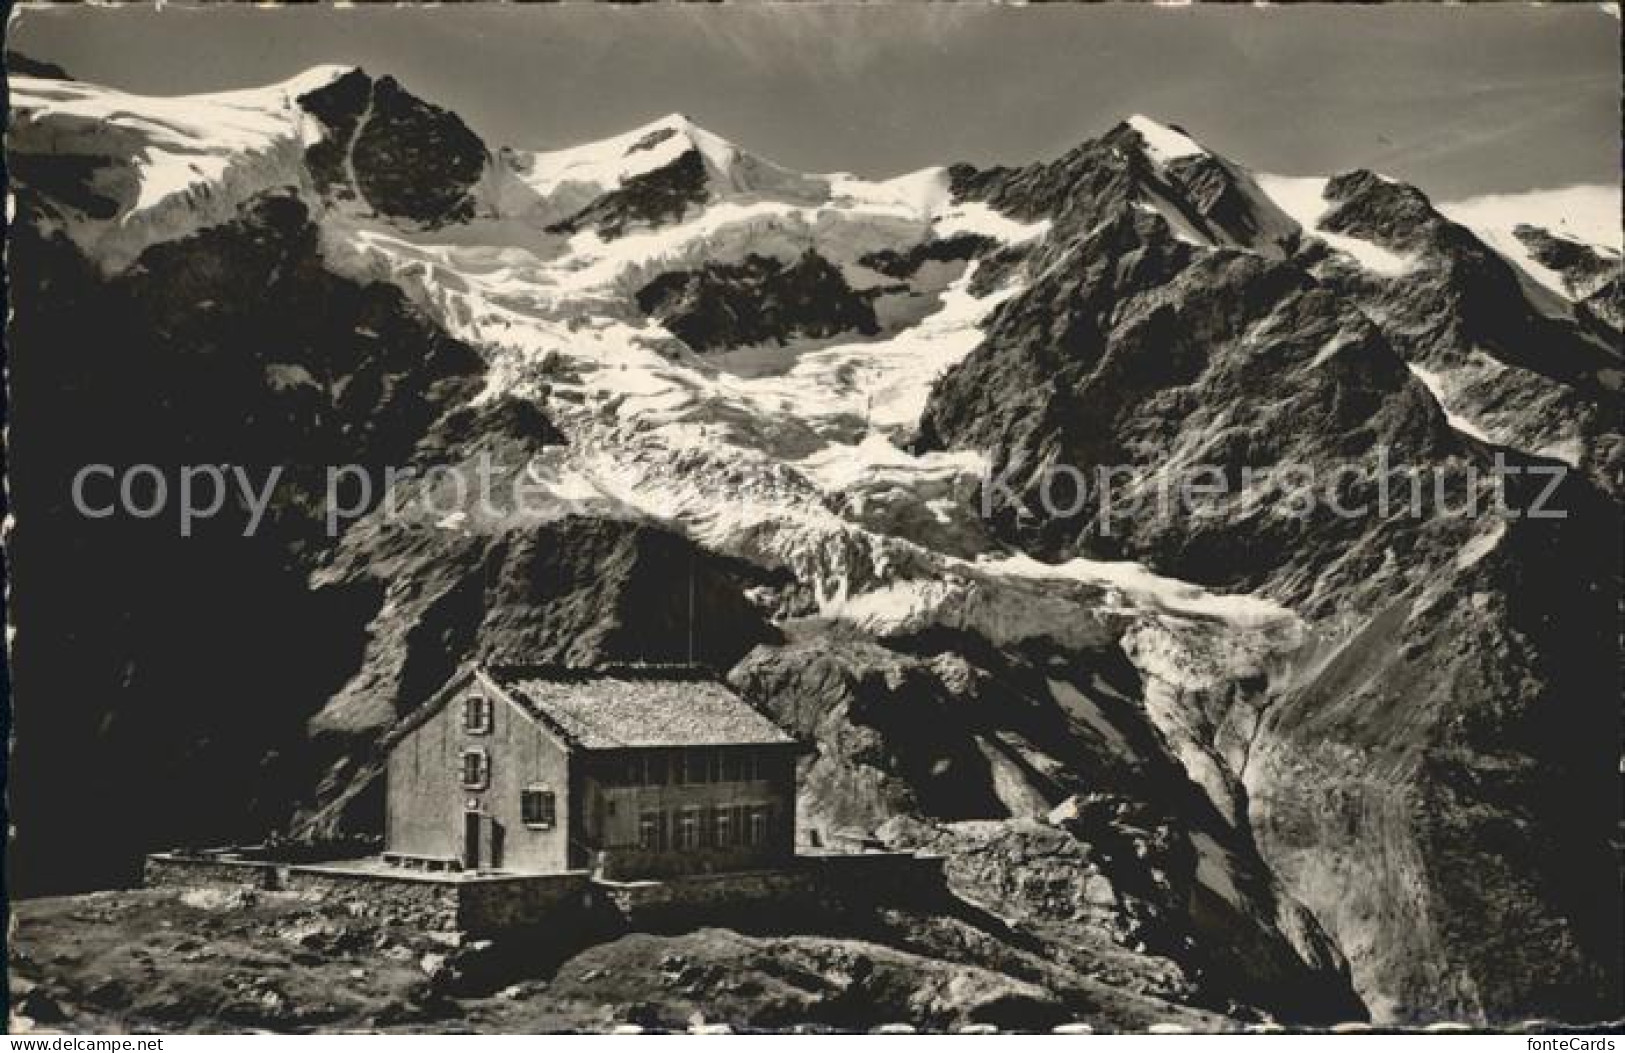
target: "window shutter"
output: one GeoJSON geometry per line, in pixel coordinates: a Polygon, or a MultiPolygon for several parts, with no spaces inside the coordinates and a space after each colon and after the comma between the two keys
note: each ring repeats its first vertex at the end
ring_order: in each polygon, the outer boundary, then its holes
{"type": "Polygon", "coordinates": [[[474,790],[487,788],[490,776],[490,764],[488,752],[482,747],[472,747],[464,750],[461,755],[460,778],[464,788],[474,790]]]}
{"type": "Polygon", "coordinates": [[[473,734],[485,734],[491,731],[494,711],[492,701],[489,697],[477,694],[466,697],[463,704],[463,721],[465,733],[473,734]]]}
{"type": "Polygon", "coordinates": [[[540,787],[529,787],[521,791],[521,807],[522,821],[528,826],[551,828],[556,824],[556,797],[553,791],[540,787]]]}

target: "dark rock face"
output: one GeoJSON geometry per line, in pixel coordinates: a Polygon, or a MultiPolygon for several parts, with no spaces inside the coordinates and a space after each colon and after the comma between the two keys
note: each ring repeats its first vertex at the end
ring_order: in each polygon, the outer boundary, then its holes
{"type": "Polygon", "coordinates": [[[61,66],[33,58],[23,53],[8,49],[4,56],[5,67],[9,74],[51,79],[66,80],[73,79],[61,66]]]}
{"type": "Polygon", "coordinates": [[[669,164],[625,179],[617,189],[602,196],[569,218],[551,226],[548,230],[559,233],[571,233],[591,228],[606,240],[622,236],[631,225],[642,224],[656,225],[680,220],[691,207],[701,205],[708,199],[707,170],[703,157],[697,149],[689,149],[669,164]]]}
{"type": "MultiPolygon", "coordinates": [[[[1086,232],[1106,223],[1122,224],[1135,206],[1153,205],[1163,216],[1145,218],[1172,231],[1164,218],[1217,245],[1234,245],[1271,258],[1289,254],[1295,267],[1306,269],[1348,305],[1379,319],[1382,337],[1403,359],[1437,371],[1459,370],[1485,358],[1456,385],[1455,407],[1489,427],[1497,438],[1532,452],[1581,444],[1581,466],[1596,484],[1612,490],[1625,457],[1625,443],[1612,405],[1625,377],[1616,337],[1606,323],[1613,303],[1604,287],[1573,321],[1533,306],[1513,268],[1466,230],[1438,214],[1423,192],[1364,170],[1330,179],[1325,193],[1332,206],[1320,222],[1323,229],[1359,238],[1415,260],[1413,271],[1392,279],[1327,261],[1319,242],[1302,241],[1241,170],[1214,156],[1180,157],[1161,169],[1146,158],[1138,132],[1123,125],[1053,161],[1017,169],[956,167],[949,171],[955,196],[984,201],[1003,212],[1027,220],[1051,218],[1059,231],[1086,232]]],[[[1072,239],[1063,235],[1040,249],[1047,262],[1071,250],[1072,239]]]]}
{"type": "Polygon", "coordinates": [[[1625,460],[1625,442],[1617,412],[1617,396],[1625,382],[1625,366],[1615,333],[1582,310],[1571,320],[1555,304],[1538,309],[1525,285],[1507,262],[1463,228],[1439,214],[1421,191],[1362,170],[1332,178],[1325,193],[1334,206],[1320,222],[1325,229],[1360,237],[1415,260],[1411,271],[1391,280],[1341,269],[1321,270],[1322,281],[1382,323],[1384,335],[1407,360],[1435,370],[1467,370],[1452,397],[1457,409],[1490,429],[1496,437],[1531,453],[1577,442],[1579,467],[1599,486],[1615,492],[1625,460]]]}
{"type": "Polygon", "coordinates": [[[1011,813],[994,788],[992,768],[976,742],[988,729],[991,706],[969,679],[973,672],[963,660],[926,661],[856,641],[836,650],[819,643],[755,654],[730,675],[746,697],[754,698],[799,739],[820,744],[818,754],[803,774],[803,822],[828,834],[848,829],[870,832],[898,814],[924,814],[946,820],[1003,818],[1011,813]]]}
{"type": "Polygon", "coordinates": [[[307,150],[307,164],[320,191],[338,200],[361,200],[381,214],[435,226],[470,218],[474,208],[471,192],[482,173],[488,157],[484,144],[456,115],[413,96],[388,75],[375,81],[357,69],[300,98],[300,105],[322,122],[328,137],[307,150]]]}
{"type": "Polygon", "coordinates": [[[581,666],[623,661],[698,662],[725,669],[756,644],[777,639],[777,633],[742,595],[745,587],[772,582],[775,577],[748,565],[704,553],[677,534],[624,520],[568,515],[562,518],[491,533],[451,534],[413,523],[366,520],[351,528],[319,577],[357,587],[386,587],[385,599],[397,598],[396,609],[373,626],[371,645],[357,677],[335,696],[318,725],[368,740],[439,688],[465,659],[581,666]],[[677,589],[672,568],[685,568],[677,589]],[[381,580],[378,567],[394,568],[381,580]]]}
{"type": "MultiPolygon", "coordinates": [[[[10,778],[30,791],[14,795],[11,888],[21,894],[130,881],[143,851],[174,843],[255,837],[275,827],[312,777],[304,721],[349,674],[365,636],[371,587],[311,589],[300,571],[327,543],[321,530],[323,472],[329,464],[381,465],[402,460],[434,418],[476,391],[483,366],[473,352],[426,323],[392,286],[360,286],[324,271],[304,208],[291,199],[259,200],[236,222],[149,250],[127,273],[107,282],[65,241],[37,237],[31,196],[24,194],[10,246],[16,313],[11,324],[13,390],[28,392],[12,404],[9,493],[20,518],[7,547],[18,646],[10,669],[18,741],[10,778]],[[235,491],[186,538],[173,517],[87,519],[71,506],[71,481],[82,466],[152,464],[165,474],[172,501],[180,465],[242,465],[257,490],[275,465],[284,469],[259,530],[245,538],[251,515],[235,491]]],[[[114,483],[86,491],[95,508],[113,501],[114,483]]]]}
{"type": "Polygon", "coordinates": [[[1154,207],[1214,245],[1244,247],[1272,258],[1289,254],[1298,242],[1296,226],[1269,203],[1245,171],[1218,156],[1205,154],[1178,158],[1165,167],[1155,164],[1146,152],[1144,139],[1126,122],[1097,139],[1085,142],[1060,158],[1016,169],[998,168],[979,170],[961,164],[950,169],[951,186],[956,197],[984,201],[1002,212],[1027,220],[1050,218],[1062,230],[1084,230],[1135,205],[1154,207]]]}
{"type": "Polygon", "coordinates": [[[1580,286],[1617,273],[1618,266],[1593,248],[1580,242],[1553,234],[1543,228],[1528,224],[1518,224],[1512,233],[1526,245],[1540,262],[1572,279],[1576,291],[1580,286]]]}
{"type": "Polygon", "coordinates": [[[1333,282],[1362,302],[1382,305],[1397,314],[1387,330],[1408,358],[1425,362],[1466,346],[1485,349],[1500,361],[1557,382],[1593,399],[1619,390],[1624,377],[1619,350],[1572,325],[1533,308],[1511,266],[1468,231],[1437,213],[1423,192],[1362,170],[1333,177],[1324,193],[1333,206],[1320,223],[1325,229],[1369,240],[1385,248],[1420,257],[1425,266],[1376,294],[1333,282]]]}
{"type": "Polygon", "coordinates": [[[349,157],[361,118],[367,111],[372,95],[372,79],[358,69],[347,73],[328,84],[299,98],[299,105],[319,120],[328,134],[325,138],[309,147],[306,152],[306,163],[317,189],[326,197],[354,202],[358,193],[349,170],[349,157]]]}
{"type": "Polygon", "coordinates": [[[861,264],[884,275],[901,280],[913,277],[926,262],[958,262],[971,260],[996,249],[997,245],[992,239],[976,234],[961,234],[950,237],[922,242],[903,252],[884,250],[867,254],[858,259],[861,264]]]}
{"type": "Polygon", "coordinates": [[[652,149],[661,143],[669,140],[678,134],[677,130],[672,128],[659,128],[650,132],[641,138],[626,150],[625,156],[652,149]]]}
{"type": "MultiPolygon", "coordinates": [[[[1585,299],[1611,280],[1617,282],[1621,266],[1619,260],[1607,258],[1590,246],[1574,240],[1556,235],[1542,228],[1527,224],[1518,224],[1512,232],[1530,251],[1537,261],[1559,273],[1571,295],[1585,299]]],[[[1618,328],[1617,320],[1610,323],[1618,328]]]]}
{"type": "Polygon", "coordinates": [[[1059,158],[1019,168],[996,167],[982,170],[960,163],[949,168],[950,188],[956,199],[981,201],[1006,214],[1027,222],[1049,217],[1061,229],[1085,229],[1109,210],[1129,206],[1136,195],[1136,176],[1147,168],[1141,157],[1125,152],[1104,138],[1087,141],[1059,158]]]}
{"type": "Polygon", "coordinates": [[[1602,283],[1584,299],[1582,307],[1597,321],[1616,330],[1625,329],[1625,278],[1617,275],[1602,283]]]}
{"type": "Polygon", "coordinates": [[[33,153],[13,148],[6,155],[9,179],[16,185],[50,189],[55,203],[94,219],[110,219],[117,216],[123,206],[119,192],[108,185],[108,181],[121,182],[117,164],[112,158],[88,154],[74,155],[33,153]]]}
{"type": "Polygon", "coordinates": [[[508,396],[501,396],[483,404],[459,406],[436,421],[418,444],[413,456],[415,462],[431,464],[456,463],[483,446],[499,447],[510,443],[531,451],[567,444],[567,439],[535,403],[508,396]]]}
{"type": "Polygon", "coordinates": [[[696,351],[725,349],[773,341],[781,346],[794,337],[823,338],[851,332],[874,336],[880,329],[869,298],[851,289],[839,268],[810,248],[794,264],[786,265],[778,259],[752,254],[737,264],[710,264],[697,271],[663,273],[636,293],[637,304],[696,351]]]}
{"type": "MultiPolygon", "coordinates": [[[[995,526],[1026,547],[1054,557],[1083,552],[1140,559],[1162,572],[1236,592],[1276,581],[1300,601],[1336,580],[1364,581],[1371,568],[1347,565],[1348,545],[1368,524],[1329,513],[1301,517],[1242,510],[1238,500],[1244,470],[1262,474],[1286,464],[1331,467],[1354,459],[1370,471],[1361,486],[1371,488],[1379,447],[1397,462],[1442,460],[1461,449],[1421,389],[1374,329],[1294,268],[1238,253],[1199,253],[1167,236],[1153,217],[1128,215],[1104,224],[1069,250],[1069,262],[994,313],[983,345],[939,380],[921,423],[922,447],[997,449],[997,476],[1009,482],[996,496],[995,526]],[[1228,495],[1210,509],[1179,500],[1151,500],[1135,515],[1114,514],[1095,484],[1114,472],[1119,507],[1132,491],[1157,488],[1162,465],[1187,461],[1223,471],[1228,495]],[[1082,503],[1073,481],[1046,473],[1056,463],[1074,467],[1086,482],[1082,503]],[[1217,507],[1234,507],[1233,515],[1213,515],[1217,507]]],[[[1416,533],[1415,523],[1395,522],[1397,532],[1416,533]]]]}
{"type": "Polygon", "coordinates": [[[371,114],[353,143],[353,162],[363,196],[383,213],[437,224],[468,218],[473,208],[469,193],[488,159],[483,143],[456,115],[415,98],[386,75],[374,85],[371,114]]]}
{"type": "Polygon", "coordinates": [[[1450,229],[1435,211],[1426,195],[1415,187],[1394,182],[1364,168],[1336,175],[1328,181],[1323,196],[1334,205],[1319,222],[1323,229],[1359,237],[1402,251],[1424,251],[1438,237],[1450,238],[1464,247],[1476,240],[1460,228],[1450,229]]]}
{"type": "Polygon", "coordinates": [[[1621,682],[1612,654],[1620,569],[1617,510],[1572,478],[1565,521],[1514,523],[1500,546],[1474,566],[1421,586],[1373,614],[1306,683],[1287,691],[1264,715],[1246,765],[1253,827],[1262,852],[1348,952],[1362,993],[1375,1010],[1394,1019],[1473,1018],[1510,1021],[1534,1007],[1561,1019],[1594,1019],[1618,1012],[1620,908],[1610,836],[1618,820],[1617,781],[1610,771],[1621,682]]]}
{"type": "Polygon", "coordinates": [[[1266,210],[1249,175],[1222,159],[1211,155],[1178,159],[1170,167],[1170,178],[1205,223],[1208,230],[1220,232],[1227,243],[1263,250],[1272,249],[1282,254],[1290,253],[1298,241],[1283,217],[1266,210]]]}

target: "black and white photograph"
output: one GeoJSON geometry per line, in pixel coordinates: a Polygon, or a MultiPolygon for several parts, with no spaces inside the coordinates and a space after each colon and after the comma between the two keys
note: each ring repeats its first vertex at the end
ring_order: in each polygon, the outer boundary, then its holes
{"type": "Polygon", "coordinates": [[[1620,7],[1617,3],[16,4],[6,20],[4,530],[8,1049],[158,1051],[196,1036],[270,1035],[269,1043],[421,1035],[455,1047],[487,1036],[960,1035],[1344,1040],[1395,1034],[1528,1050],[1615,1050],[1625,1023],[1625,687],[1620,7]]]}

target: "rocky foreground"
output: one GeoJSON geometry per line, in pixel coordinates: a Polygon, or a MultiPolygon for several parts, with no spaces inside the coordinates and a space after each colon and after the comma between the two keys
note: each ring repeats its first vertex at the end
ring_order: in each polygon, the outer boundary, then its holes
{"type": "Polygon", "coordinates": [[[964,921],[897,912],[868,917],[848,931],[737,931],[713,927],[672,934],[637,933],[578,948],[554,948],[544,939],[462,942],[456,936],[380,925],[297,894],[212,890],[107,892],[29,901],[18,906],[12,956],[12,1005],[14,1029],[131,1032],[471,1030],[498,1033],[601,1031],[627,1025],[672,1031],[719,1024],[741,1029],[823,1028],[865,1030],[898,1023],[929,1030],[956,1030],[979,1024],[1026,1031],[1085,1021],[1098,1029],[1142,1030],[1158,1022],[1205,1030],[1240,1026],[1216,1014],[1173,1005],[1158,996],[1155,978],[1101,978],[1038,957],[964,921]]]}

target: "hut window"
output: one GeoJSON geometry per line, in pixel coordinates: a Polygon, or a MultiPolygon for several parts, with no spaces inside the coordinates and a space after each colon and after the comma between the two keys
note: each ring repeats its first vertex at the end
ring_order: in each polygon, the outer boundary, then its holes
{"type": "Polygon", "coordinates": [[[461,770],[462,784],[465,789],[484,789],[488,785],[490,774],[490,766],[488,754],[484,748],[471,748],[463,751],[461,761],[461,770]]]}
{"type": "Polygon", "coordinates": [[[720,807],[715,810],[714,819],[713,843],[718,847],[729,847],[733,845],[731,817],[731,810],[726,807],[720,807]]]}
{"type": "Polygon", "coordinates": [[[464,700],[464,730],[471,734],[485,734],[490,732],[492,725],[492,704],[490,699],[482,695],[471,695],[464,700]]]}
{"type": "Polygon", "coordinates": [[[554,792],[546,788],[532,786],[521,791],[521,806],[522,820],[527,827],[549,829],[556,824],[556,798],[554,792]]]}
{"type": "Polygon", "coordinates": [[[691,808],[682,810],[678,830],[678,848],[685,850],[692,850],[698,848],[700,844],[700,814],[698,810],[691,808]]]}
{"type": "Polygon", "coordinates": [[[639,819],[639,847],[646,851],[656,852],[665,850],[664,840],[665,826],[663,813],[656,811],[642,812],[639,819]]]}
{"type": "Polygon", "coordinates": [[[754,807],[749,810],[748,842],[752,847],[765,845],[768,839],[769,815],[767,808],[754,807]]]}

